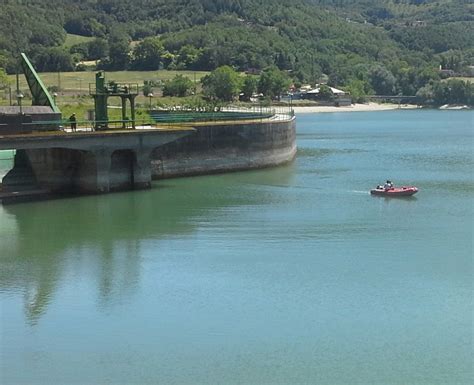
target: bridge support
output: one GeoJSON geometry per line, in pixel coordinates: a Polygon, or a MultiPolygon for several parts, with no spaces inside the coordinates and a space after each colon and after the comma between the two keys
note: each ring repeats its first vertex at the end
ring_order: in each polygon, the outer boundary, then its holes
{"type": "Polygon", "coordinates": [[[89,185],[87,189],[91,192],[102,193],[121,190],[144,189],[150,188],[152,179],[151,170],[151,161],[150,159],[151,149],[137,149],[133,150],[121,150],[112,152],[105,150],[94,151],[95,162],[89,165],[89,173],[93,173],[94,167],[96,171],[95,180],[95,184],[89,185]]]}
{"type": "Polygon", "coordinates": [[[106,193],[110,192],[111,188],[111,169],[112,153],[107,150],[102,150],[94,152],[95,158],[96,180],[95,186],[91,186],[93,190],[90,192],[101,193],[106,193]]]}
{"type": "Polygon", "coordinates": [[[122,132],[114,132],[49,135],[8,136],[0,141],[0,149],[17,149],[18,156],[13,169],[5,176],[3,193],[13,194],[21,188],[23,191],[42,190],[52,193],[97,194],[119,191],[150,188],[152,179],[151,166],[151,153],[158,147],[195,132],[193,128],[175,128],[171,129],[138,130],[122,132]],[[25,185],[26,181],[32,181],[31,186],[25,185]]]}
{"type": "Polygon", "coordinates": [[[135,152],[136,157],[133,169],[133,189],[145,189],[151,187],[152,174],[151,173],[151,159],[150,161],[151,150],[146,151],[139,151],[135,152]]]}
{"type": "Polygon", "coordinates": [[[7,192],[15,192],[29,190],[38,188],[38,184],[29,160],[27,155],[24,150],[18,150],[14,157],[14,165],[13,169],[8,172],[2,179],[2,191],[7,192]]]}

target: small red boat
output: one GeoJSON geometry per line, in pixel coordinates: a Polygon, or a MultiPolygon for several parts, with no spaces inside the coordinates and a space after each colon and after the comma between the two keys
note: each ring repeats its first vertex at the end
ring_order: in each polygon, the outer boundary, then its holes
{"type": "Polygon", "coordinates": [[[379,186],[375,189],[373,189],[369,192],[373,195],[385,196],[392,197],[398,197],[411,196],[417,193],[418,192],[418,188],[414,186],[391,187],[391,188],[386,189],[382,186],[379,186]]]}

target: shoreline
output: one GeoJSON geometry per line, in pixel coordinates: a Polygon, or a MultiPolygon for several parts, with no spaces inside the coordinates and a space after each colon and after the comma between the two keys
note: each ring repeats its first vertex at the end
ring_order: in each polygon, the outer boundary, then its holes
{"type": "Polygon", "coordinates": [[[383,111],[401,109],[417,109],[421,107],[413,105],[407,105],[389,104],[367,103],[365,104],[353,104],[350,106],[337,107],[335,106],[293,106],[293,109],[296,114],[313,113],[321,113],[344,112],[362,112],[379,111],[383,111]]]}

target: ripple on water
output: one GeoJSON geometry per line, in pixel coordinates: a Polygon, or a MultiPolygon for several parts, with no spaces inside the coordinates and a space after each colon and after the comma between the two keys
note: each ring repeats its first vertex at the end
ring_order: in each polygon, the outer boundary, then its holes
{"type": "Polygon", "coordinates": [[[368,152],[367,150],[355,149],[345,148],[347,149],[327,148],[319,148],[299,147],[297,153],[298,157],[323,157],[332,155],[351,154],[361,153],[368,152]]]}
{"type": "Polygon", "coordinates": [[[473,165],[474,162],[472,154],[435,154],[431,153],[427,154],[421,154],[417,153],[415,154],[409,154],[401,156],[400,159],[405,162],[412,165],[415,164],[420,168],[427,170],[431,170],[435,168],[439,171],[443,171],[460,170],[464,169],[472,173],[473,165]]]}

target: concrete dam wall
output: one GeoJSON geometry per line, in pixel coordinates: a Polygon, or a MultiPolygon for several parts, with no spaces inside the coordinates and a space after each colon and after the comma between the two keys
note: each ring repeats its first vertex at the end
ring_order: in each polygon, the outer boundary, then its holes
{"type": "Polygon", "coordinates": [[[296,154],[295,117],[283,118],[277,115],[280,119],[264,119],[256,121],[191,123],[177,127],[110,132],[94,132],[24,135],[5,136],[0,143],[0,148],[16,148],[13,168],[3,177],[0,192],[0,201],[4,203],[20,201],[50,194],[57,196],[65,194],[89,194],[149,188],[153,179],[157,179],[245,170],[281,165],[293,160],[296,154]]]}
{"type": "Polygon", "coordinates": [[[268,167],[281,165],[293,160],[296,154],[296,126],[294,117],[289,117],[284,120],[264,120],[256,122],[245,122],[193,124],[192,127],[196,129],[195,133],[164,145],[154,150],[151,155],[151,172],[154,179],[207,174],[268,167]]]}

